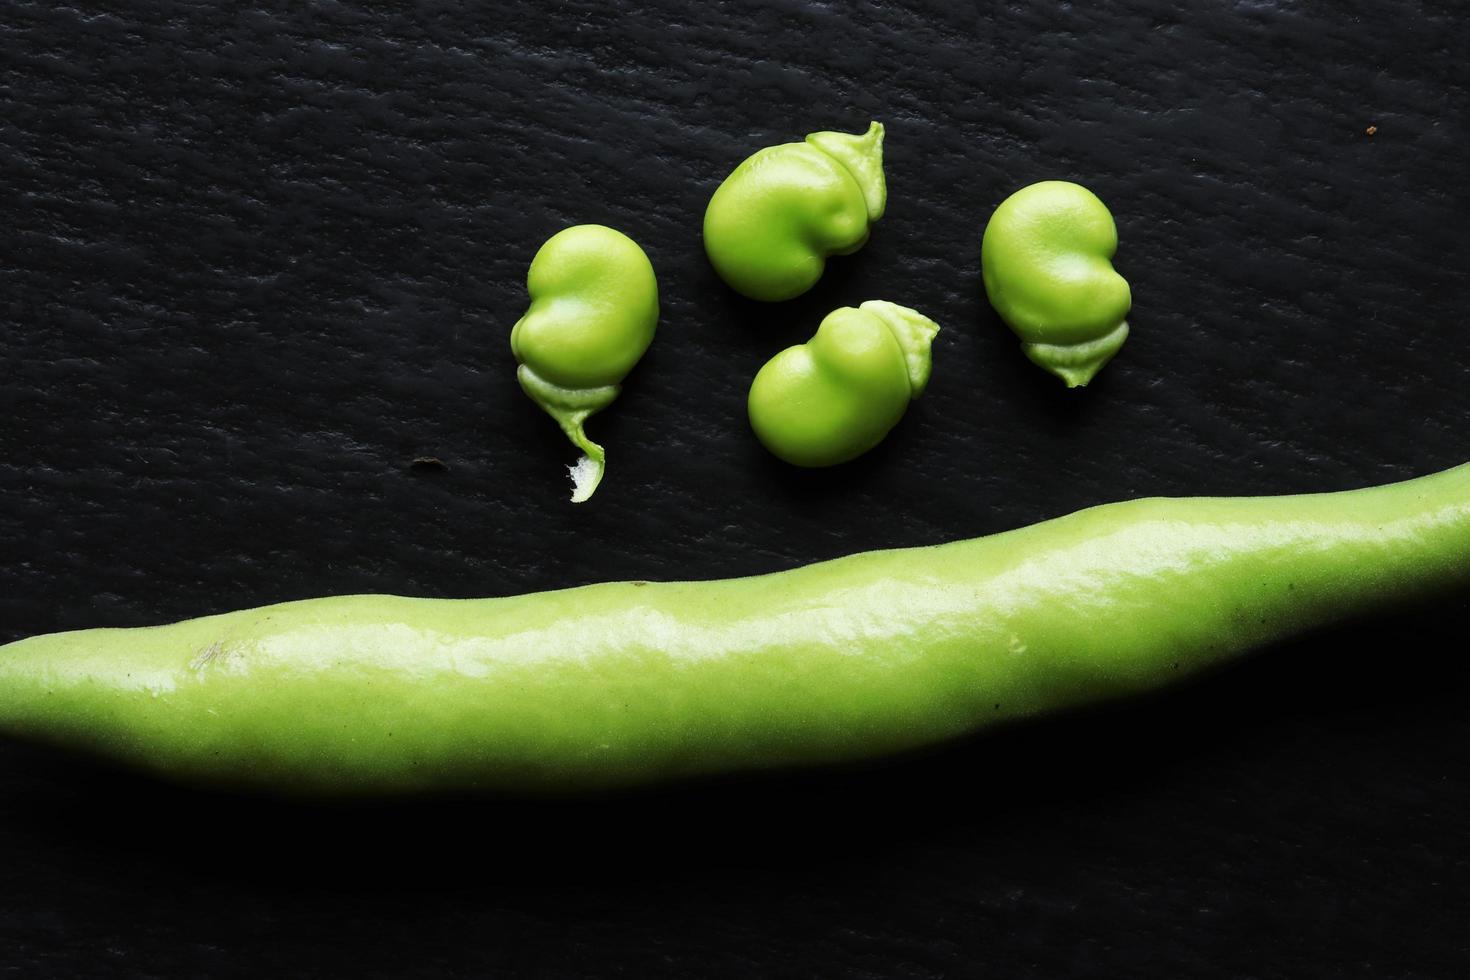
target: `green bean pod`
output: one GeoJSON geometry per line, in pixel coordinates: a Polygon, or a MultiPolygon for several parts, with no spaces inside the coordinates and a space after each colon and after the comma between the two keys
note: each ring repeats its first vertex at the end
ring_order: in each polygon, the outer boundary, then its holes
{"type": "Polygon", "coordinates": [[[476,601],[350,596],[286,603],[150,628],[89,630],[36,637],[0,647],[0,732],[96,755],[181,782],[290,795],[327,796],[462,792],[576,793],[710,774],[831,763],[882,756],[943,742],[1000,722],[1137,694],[1221,665],[1265,643],[1414,597],[1470,586],[1470,465],[1374,489],[1289,497],[1146,499],[1097,507],[1019,530],[936,546],[865,553],[774,574],[725,581],[606,584],[476,601]]]}
{"type": "Polygon", "coordinates": [[[656,277],[647,256],[633,240],[613,229],[599,225],[580,225],[565,229],[546,241],[533,258],[526,281],[532,304],[511,331],[510,345],[519,365],[516,377],[525,393],[556,421],[572,443],[586,454],[570,469],[574,485],[572,502],[585,502],[598,487],[605,469],[604,447],[588,439],[583,428],[588,417],[609,405],[621,392],[621,383],[653,341],[659,313],[656,277]]]}

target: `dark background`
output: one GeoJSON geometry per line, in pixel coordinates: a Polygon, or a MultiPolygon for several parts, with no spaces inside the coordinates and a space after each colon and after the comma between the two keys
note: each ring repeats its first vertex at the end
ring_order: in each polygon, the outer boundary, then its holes
{"type": "MultiPolygon", "coordinates": [[[[152,623],[310,595],[371,591],[475,597],[622,578],[697,578],[762,572],[869,548],[951,541],[1137,495],[1330,490],[1407,477],[1470,459],[1467,24],[1458,2],[1426,2],[852,3],[254,3],[9,1],[0,10],[0,641],[66,628],[152,623]],[[589,426],[610,453],[608,477],[590,505],[566,502],[572,448],[517,388],[507,340],[535,248],[560,227],[607,222],[641,242],[661,277],[661,332],[619,401],[589,426]],[[886,123],[890,209],[868,245],[796,302],[766,307],[733,296],[704,261],[699,220],[712,189],[750,151],[818,129],[860,130],[874,117],[886,123]],[[1134,287],[1133,338],[1093,385],[1073,393],[1029,364],[983,299],[979,237],[992,207],[1021,184],[1053,176],[1086,182],[1114,211],[1122,238],[1116,264],[1134,287]],[[771,353],[808,337],[825,311],[872,297],[915,306],[941,322],[932,386],[882,447],[854,464],[815,474],[786,468],[758,447],[743,417],[748,380],[771,353]]],[[[1461,596],[1379,622],[1282,645],[1222,676],[1156,700],[991,735],[902,764],[566,804],[471,803],[319,809],[191,795],[10,745],[0,746],[0,976],[487,975],[985,977],[1463,977],[1470,966],[1470,667],[1463,656],[1470,604],[1461,596]]]]}

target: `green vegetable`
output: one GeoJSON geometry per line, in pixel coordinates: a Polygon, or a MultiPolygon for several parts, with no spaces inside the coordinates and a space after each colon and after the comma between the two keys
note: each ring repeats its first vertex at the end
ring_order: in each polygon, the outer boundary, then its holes
{"type": "Polygon", "coordinates": [[[825,317],[811,341],[779,352],[756,374],[748,398],[749,421],[761,442],[775,455],[798,466],[828,466],[849,461],[876,446],[902,417],[910,401],[923,392],[931,371],[931,344],[939,325],[912,310],[884,301],[868,301],[859,308],[842,307],[825,317]]]}
{"type": "Polygon", "coordinates": [[[531,306],[511,331],[510,345],[519,365],[517,376],[523,390],[559,424],[568,437],[585,454],[571,470],[574,484],[573,502],[587,501],[602,480],[605,464],[604,448],[586,438],[583,427],[587,418],[610,404],[620,394],[620,385],[654,338],[659,312],[656,276],[646,255],[634,241],[616,230],[598,225],[579,225],[558,232],[539,249],[530,266],[527,283],[531,306]]]}
{"type": "Polygon", "coordinates": [[[1417,480],[1360,491],[1272,498],[1145,499],[1099,507],[1016,531],[939,546],[867,553],[761,577],[697,583],[617,583],[505,598],[454,601],[359,595],[294,602],[152,628],[91,630],[38,637],[0,647],[0,731],[117,760],[174,780],[287,794],[393,794],[432,791],[577,792],[712,773],[856,760],[938,743],[1001,721],[1136,694],[1220,665],[1259,645],[1400,600],[1470,585],[1470,469],[1469,465],[1417,480]]]}
{"type": "Polygon", "coordinates": [[[1110,265],[1117,246],[1116,228],[1110,212],[1094,194],[1074,182],[1048,181],[1027,186],[1011,195],[997,209],[985,229],[982,247],[983,278],[990,302],[1022,342],[1023,351],[1033,362],[1064,380],[1069,387],[1085,386],[1121,347],[1130,332],[1125,318],[1131,307],[1130,286],[1110,265]]]}
{"type": "Polygon", "coordinates": [[[828,256],[854,253],[868,241],[870,224],[881,218],[886,204],[886,188],[882,165],[883,126],[874,121],[864,136],[825,131],[808,135],[804,143],[789,143],[761,149],[741,163],[717,189],[709,202],[704,221],[704,242],[709,259],[727,284],[749,298],[766,301],[788,300],[809,290],[821,277],[828,256]]]}

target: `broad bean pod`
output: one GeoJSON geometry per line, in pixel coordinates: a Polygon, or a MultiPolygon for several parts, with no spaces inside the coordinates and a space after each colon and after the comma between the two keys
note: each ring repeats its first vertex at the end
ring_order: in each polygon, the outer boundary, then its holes
{"type": "Polygon", "coordinates": [[[149,628],[88,630],[36,637],[0,647],[0,733],[101,756],[180,782],[289,795],[370,796],[422,793],[578,793],[712,774],[868,759],[940,743],[1002,722],[1137,694],[1212,669],[1269,642],[1404,600],[1470,586],[1470,469],[1469,465],[1419,479],[1365,490],[1287,497],[1146,499],[1101,506],[1019,530],[936,546],[871,552],[758,577],[706,582],[625,582],[475,601],[352,595],[299,601],[149,628]]]}

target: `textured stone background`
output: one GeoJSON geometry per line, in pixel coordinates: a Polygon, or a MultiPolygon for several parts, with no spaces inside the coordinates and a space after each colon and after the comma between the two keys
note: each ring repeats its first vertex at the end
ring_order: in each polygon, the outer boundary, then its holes
{"type": "MultiPolygon", "coordinates": [[[[62,628],[150,623],[308,595],[364,591],[471,597],[627,577],[702,577],[766,571],[854,550],[963,538],[1134,495],[1325,490],[1405,477],[1469,458],[1468,28],[1461,3],[1261,0],[960,3],[260,2],[8,2],[0,15],[0,641],[62,628]],[[570,447],[516,388],[507,340],[533,250],[560,226],[589,220],[616,225],[644,244],[662,279],[661,333],[619,402],[591,426],[610,451],[609,477],[589,507],[564,502],[570,447]],[[887,123],[891,209],[870,243],[798,302],[765,308],[729,294],[702,259],[698,219],[715,184],[753,148],[876,118],[887,123]],[[1114,209],[1136,301],[1133,339],[1090,389],[1071,393],[1027,364],[982,297],[978,242],[988,211],[1016,186],[1047,176],[1085,181],[1114,209]],[[942,323],[931,389],[878,452],[831,473],[795,473],[763,454],[744,424],[743,395],[757,366],[835,306],[877,297],[919,306],[942,323]]],[[[1281,647],[1209,683],[1155,701],[988,737],[897,768],[690,790],[603,804],[302,809],[181,794],[8,745],[0,746],[0,976],[488,975],[1463,977],[1470,968],[1470,669],[1463,656],[1470,604],[1463,599],[1281,647]]]]}

